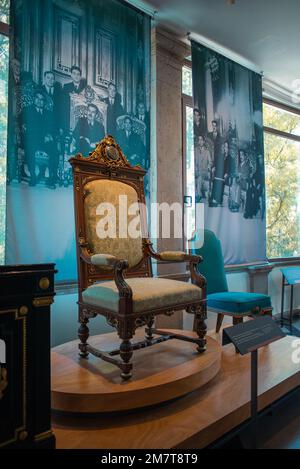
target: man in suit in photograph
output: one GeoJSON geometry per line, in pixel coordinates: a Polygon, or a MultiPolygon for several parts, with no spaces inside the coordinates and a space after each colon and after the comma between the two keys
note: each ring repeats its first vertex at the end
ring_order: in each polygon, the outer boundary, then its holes
{"type": "Polygon", "coordinates": [[[63,87],[63,100],[64,104],[63,109],[63,115],[65,116],[64,123],[64,129],[67,134],[70,129],[70,98],[72,94],[80,94],[86,88],[87,84],[86,79],[82,79],[82,71],[79,67],[74,65],[71,69],[71,76],[72,82],[66,83],[63,87]]]}
{"type": "Polygon", "coordinates": [[[53,125],[53,120],[49,111],[45,110],[45,97],[41,91],[37,91],[34,95],[33,104],[24,110],[24,125],[25,135],[24,144],[27,164],[30,175],[29,185],[34,186],[40,178],[44,176],[47,165],[49,169],[49,179],[48,183],[53,187],[54,186],[57,173],[58,158],[58,154],[53,136],[54,132],[53,125]],[[38,176],[35,174],[36,158],[36,152],[45,153],[48,157],[42,165],[38,176]]]}
{"type": "Polygon", "coordinates": [[[137,106],[137,112],[135,117],[139,120],[144,123],[146,127],[145,136],[146,147],[149,148],[150,144],[150,121],[149,114],[146,110],[145,104],[141,101],[137,106]]]}
{"type": "Polygon", "coordinates": [[[116,138],[117,130],[117,118],[124,114],[124,110],[121,101],[121,95],[117,91],[116,85],[111,82],[108,86],[108,97],[103,100],[107,105],[107,134],[111,135],[116,138]]]}
{"type": "Polygon", "coordinates": [[[72,66],[71,71],[71,75],[72,81],[68,83],[65,84],[63,88],[64,93],[69,94],[76,93],[74,94],[79,94],[86,88],[87,84],[86,79],[82,79],[82,70],[77,66],[72,66]]]}
{"type": "Polygon", "coordinates": [[[146,108],[143,102],[140,102],[137,106],[137,112],[135,117],[141,121],[144,122],[147,128],[149,127],[149,114],[150,113],[146,112],[146,108]]]}
{"type": "Polygon", "coordinates": [[[42,87],[42,90],[45,95],[53,100],[53,105],[58,104],[59,100],[61,96],[61,85],[59,82],[55,81],[55,77],[54,72],[50,71],[46,71],[44,74],[44,83],[42,87]]]}
{"type": "Polygon", "coordinates": [[[54,72],[50,71],[46,71],[44,74],[44,83],[42,87],[42,91],[45,96],[46,97],[51,100],[52,104],[53,119],[55,124],[56,129],[60,129],[61,116],[63,112],[62,107],[62,87],[59,82],[55,81],[55,77],[54,72]]]}
{"type": "Polygon", "coordinates": [[[214,167],[215,165],[216,167],[218,158],[221,157],[222,147],[222,141],[218,128],[218,124],[216,120],[212,120],[212,132],[208,132],[208,138],[212,141],[213,145],[214,153],[213,157],[214,167]]]}
{"type": "Polygon", "coordinates": [[[90,151],[94,150],[97,144],[104,138],[105,134],[104,126],[99,120],[99,111],[96,105],[89,103],[87,111],[87,117],[81,117],[78,121],[76,126],[74,130],[73,136],[75,140],[77,150],[85,156],[87,156],[90,151]]]}
{"type": "Polygon", "coordinates": [[[139,164],[146,169],[145,167],[146,163],[145,147],[139,135],[133,132],[132,127],[132,119],[127,115],[124,120],[124,129],[119,131],[118,138],[118,143],[125,155],[129,160],[132,165],[137,165],[139,164]]]}
{"type": "Polygon", "coordinates": [[[199,137],[204,135],[205,134],[205,130],[203,126],[203,123],[201,119],[200,110],[197,108],[195,108],[193,112],[193,120],[194,134],[195,146],[196,144],[197,146],[199,137]]]}

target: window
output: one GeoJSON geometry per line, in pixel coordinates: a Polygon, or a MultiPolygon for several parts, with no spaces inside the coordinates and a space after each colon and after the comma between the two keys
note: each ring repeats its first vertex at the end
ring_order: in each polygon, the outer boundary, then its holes
{"type": "Polygon", "coordinates": [[[183,107],[183,111],[184,133],[186,136],[184,140],[184,157],[185,167],[183,172],[184,176],[184,214],[186,218],[187,228],[187,239],[190,239],[195,229],[195,187],[194,164],[194,151],[193,128],[193,108],[186,102],[183,107]]]}
{"type": "Polygon", "coordinates": [[[265,161],[267,217],[267,258],[286,258],[300,255],[300,111],[294,112],[267,100],[264,104],[264,121],[265,161]]]}
{"type": "MultiPolygon", "coordinates": [[[[265,168],[266,183],[267,255],[268,259],[300,257],[300,112],[266,99],[263,106],[264,116],[265,168]]],[[[194,193],[194,167],[193,144],[193,113],[192,90],[192,73],[191,66],[185,64],[182,69],[183,138],[184,174],[185,214],[187,218],[189,234],[193,231],[195,216],[194,193]]]]}
{"type": "Polygon", "coordinates": [[[183,148],[184,156],[183,161],[184,169],[183,167],[184,181],[183,180],[184,187],[183,189],[184,193],[184,214],[186,218],[187,228],[187,240],[191,237],[195,229],[195,188],[194,165],[194,149],[193,126],[193,113],[192,90],[192,70],[189,64],[183,66],[182,71],[182,108],[183,130],[183,148]]]}
{"type": "Polygon", "coordinates": [[[191,96],[191,98],[193,93],[192,90],[192,71],[191,66],[187,65],[184,65],[182,69],[182,93],[187,96],[191,96]]]}
{"type": "Polygon", "coordinates": [[[5,238],[5,224],[6,202],[6,164],[7,142],[7,121],[8,99],[8,82],[9,60],[9,50],[8,27],[7,25],[9,17],[9,0],[0,0],[0,264],[3,264],[4,260],[5,238]]]}

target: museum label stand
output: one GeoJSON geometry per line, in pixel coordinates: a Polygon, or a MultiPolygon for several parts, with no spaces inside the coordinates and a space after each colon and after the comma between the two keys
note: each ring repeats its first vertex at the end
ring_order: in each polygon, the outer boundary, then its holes
{"type": "MultiPolygon", "coordinates": [[[[250,425],[251,431],[251,449],[257,448],[258,412],[258,349],[285,337],[285,335],[278,325],[268,316],[264,316],[232,327],[223,329],[223,337],[222,346],[231,343],[235,346],[236,350],[239,354],[244,355],[251,353],[251,414],[250,421],[245,424],[250,425]]],[[[237,441],[237,446],[243,446],[240,441],[239,437],[236,437],[239,441],[237,441]]]]}

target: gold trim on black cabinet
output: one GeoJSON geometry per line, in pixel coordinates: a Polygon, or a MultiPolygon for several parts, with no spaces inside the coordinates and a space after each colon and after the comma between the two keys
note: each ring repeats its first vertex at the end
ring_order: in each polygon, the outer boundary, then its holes
{"type": "Polygon", "coordinates": [[[45,440],[53,436],[54,434],[52,430],[51,430],[35,435],[34,439],[36,442],[45,440]]]}
{"type": "Polygon", "coordinates": [[[39,280],[39,288],[43,290],[48,290],[50,286],[50,281],[48,277],[44,277],[39,280]]]}
{"type": "Polygon", "coordinates": [[[27,306],[21,306],[19,309],[19,314],[22,316],[27,315],[28,311],[29,311],[27,306]]]}
{"type": "Polygon", "coordinates": [[[35,298],[33,301],[33,306],[37,307],[37,308],[41,307],[48,306],[54,303],[53,297],[38,297],[40,298],[35,298]]]}
{"type": "Polygon", "coordinates": [[[23,367],[22,365],[23,371],[22,377],[23,385],[23,392],[22,415],[22,419],[23,421],[21,426],[15,429],[13,438],[5,442],[0,443],[0,448],[15,442],[19,440],[23,441],[26,432],[26,399],[27,391],[26,387],[27,365],[27,320],[26,316],[21,314],[19,309],[13,309],[9,310],[0,310],[0,315],[7,314],[14,314],[15,320],[19,320],[23,321],[23,335],[22,333],[23,341],[23,345],[22,349],[23,357],[23,367]]]}

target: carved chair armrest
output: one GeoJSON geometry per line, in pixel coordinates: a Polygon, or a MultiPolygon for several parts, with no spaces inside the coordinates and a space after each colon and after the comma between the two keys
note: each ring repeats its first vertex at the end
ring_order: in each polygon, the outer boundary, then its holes
{"type": "Polygon", "coordinates": [[[97,254],[91,255],[87,247],[81,245],[81,251],[80,255],[83,260],[87,263],[91,265],[102,268],[104,270],[114,270],[114,279],[119,292],[119,296],[124,299],[124,301],[132,299],[132,291],[131,287],[127,284],[124,278],[124,271],[128,269],[129,265],[127,260],[123,260],[109,254],[97,254]]]}
{"type": "Polygon", "coordinates": [[[203,297],[206,298],[206,280],[204,276],[197,272],[197,265],[203,261],[202,256],[192,255],[186,253],[182,251],[167,251],[160,253],[155,252],[152,244],[150,240],[146,240],[144,245],[144,249],[145,253],[156,260],[174,262],[189,262],[189,265],[192,283],[200,287],[203,291],[203,297]]]}
{"type": "Polygon", "coordinates": [[[96,254],[91,256],[91,260],[92,264],[98,267],[102,267],[104,269],[114,269],[114,278],[116,285],[118,289],[120,298],[132,299],[132,290],[130,286],[126,282],[124,276],[124,272],[128,269],[129,265],[127,260],[119,259],[113,255],[107,254],[96,254]]]}
{"type": "Polygon", "coordinates": [[[123,260],[109,254],[96,254],[91,256],[91,260],[92,264],[103,269],[114,270],[114,279],[119,292],[119,297],[124,299],[125,303],[128,298],[129,302],[132,298],[132,289],[127,283],[124,277],[124,272],[128,269],[129,265],[127,260],[123,260]]]}
{"type": "Polygon", "coordinates": [[[203,291],[203,299],[206,299],[206,284],[207,286],[206,278],[201,274],[197,271],[197,265],[203,260],[201,256],[190,256],[191,260],[189,264],[191,279],[192,283],[200,287],[203,291]],[[199,261],[195,261],[194,258],[198,258],[199,257],[202,259],[199,261]]]}
{"type": "Polygon", "coordinates": [[[202,257],[188,254],[182,251],[166,251],[159,253],[154,253],[157,255],[157,259],[162,261],[177,262],[190,262],[192,261],[198,264],[198,263],[202,261],[202,257]]]}
{"type": "Polygon", "coordinates": [[[86,263],[90,265],[92,265],[91,259],[91,255],[88,249],[85,245],[80,244],[80,258],[86,263]]]}
{"type": "Polygon", "coordinates": [[[201,256],[191,255],[186,253],[182,251],[166,251],[159,253],[153,250],[153,245],[150,240],[146,240],[144,245],[144,249],[145,253],[156,260],[174,262],[193,262],[197,264],[203,260],[201,256]]]}
{"type": "Polygon", "coordinates": [[[115,265],[114,268],[114,279],[119,292],[119,294],[120,300],[125,302],[125,309],[127,304],[129,307],[132,302],[132,289],[127,283],[124,277],[124,271],[128,270],[129,265],[127,260],[118,260],[115,265]]]}

